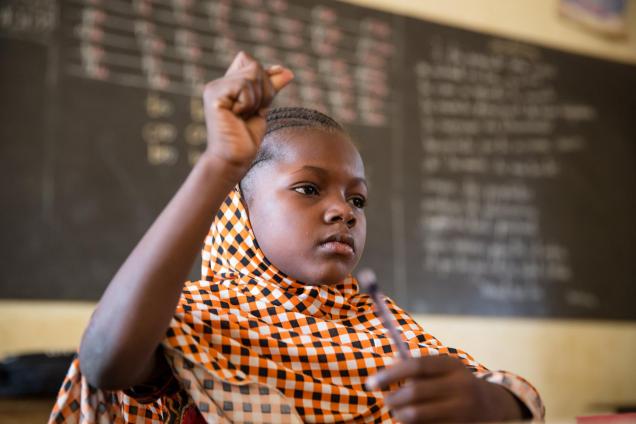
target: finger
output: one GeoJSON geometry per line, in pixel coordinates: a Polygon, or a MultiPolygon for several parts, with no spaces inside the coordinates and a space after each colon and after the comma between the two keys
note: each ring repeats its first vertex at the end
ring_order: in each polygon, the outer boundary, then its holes
{"type": "Polygon", "coordinates": [[[276,95],[276,91],[269,76],[267,72],[264,74],[261,82],[262,92],[261,110],[259,112],[261,115],[267,107],[269,107],[272,102],[275,95],[276,95]]]}
{"type": "Polygon", "coordinates": [[[268,76],[272,77],[272,76],[280,74],[286,70],[288,68],[283,67],[282,65],[276,64],[277,65],[272,65],[266,68],[265,69],[265,73],[266,72],[268,76]]]}
{"type": "Polygon", "coordinates": [[[454,386],[453,380],[444,376],[421,380],[413,380],[408,382],[398,389],[388,395],[384,399],[386,404],[391,408],[399,408],[411,405],[445,398],[452,394],[454,386]]]}
{"type": "Polygon", "coordinates": [[[259,65],[257,74],[256,74],[252,85],[254,90],[255,96],[254,109],[250,111],[252,115],[257,113],[263,105],[264,101],[263,80],[268,78],[264,73],[263,69],[259,65]]]}
{"type": "Polygon", "coordinates": [[[277,92],[279,91],[287,85],[294,79],[294,75],[291,70],[280,65],[274,65],[266,70],[273,88],[277,92]]]}
{"type": "Polygon", "coordinates": [[[241,114],[248,110],[253,109],[254,97],[252,86],[253,82],[247,79],[239,77],[227,77],[207,84],[204,90],[204,101],[207,107],[211,107],[222,108],[230,110],[236,114],[241,114]]]}
{"type": "Polygon", "coordinates": [[[240,115],[245,119],[257,114],[261,104],[262,94],[262,90],[260,84],[260,82],[246,78],[244,81],[244,86],[239,93],[233,106],[232,110],[235,114],[240,115]]]}
{"type": "Polygon", "coordinates": [[[254,115],[257,110],[259,105],[257,91],[257,84],[253,81],[245,79],[240,90],[232,107],[232,111],[235,115],[239,115],[243,118],[246,119],[254,115]]]}
{"type": "Polygon", "coordinates": [[[457,402],[450,400],[442,400],[418,405],[410,405],[402,408],[390,409],[397,420],[403,423],[413,423],[446,422],[457,422],[459,417],[459,411],[457,411],[457,402]]]}
{"type": "Polygon", "coordinates": [[[257,62],[256,60],[244,51],[239,51],[228,68],[225,74],[227,76],[238,71],[252,63],[257,62]]]}
{"type": "Polygon", "coordinates": [[[460,361],[447,355],[438,355],[413,358],[411,358],[397,362],[385,368],[376,374],[368,378],[365,384],[369,390],[385,389],[390,385],[406,379],[413,379],[438,376],[451,372],[451,371],[464,366],[460,361]]]}
{"type": "Polygon", "coordinates": [[[253,81],[252,87],[252,91],[254,95],[253,108],[242,113],[249,116],[256,114],[263,107],[269,104],[270,100],[266,99],[263,86],[265,80],[269,80],[265,71],[257,61],[254,61],[248,64],[237,73],[234,75],[253,81]]]}

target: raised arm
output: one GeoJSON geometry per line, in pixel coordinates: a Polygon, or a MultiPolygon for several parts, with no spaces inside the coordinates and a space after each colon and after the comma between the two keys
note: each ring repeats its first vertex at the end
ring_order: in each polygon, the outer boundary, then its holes
{"type": "Polygon", "coordinates": [[[113,278],[102,297],[83,336],[79,354],[81,371],[91,385],[104,389],[123,389],[145,381],[155,367],[155,352],[164,336],[179,299],[183,284],[211,224],[212,218],[229,192],[245,174],[259,147],[265,130],[265,112],[276,93],[293,79],[292,72],[279,66],[263,69],[258,62],[241,52],[236,57],[224,77],[206,84],[203,96],[208,136],[208,147],[183,184],[131,253],[113,278]]]}

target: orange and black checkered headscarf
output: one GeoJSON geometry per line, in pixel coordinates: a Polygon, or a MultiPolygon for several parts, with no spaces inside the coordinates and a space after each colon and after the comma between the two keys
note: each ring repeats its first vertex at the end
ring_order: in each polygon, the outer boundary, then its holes
{"type": "MultiPolygon", "coordinates": [[[[179,393],[162,395],[148,403],[142,403],[125,392],[107,393],[89,388],[80,374],[76,359],[62,388],[51,418],[72,416],[81,412],[93,417],[109,417],[118,422],[163,422],[174,419],[174,413],[185,403],[195,405],[207,422],[391,422],[390,414],[383,404],[381,392],[369,392],[363,387],[367,377],[393,361],[395,354],[386,330],[382,327],[369,297],[359,292],[356,280],[352,276],[335,285],[303,285],[283,273],[264,256],[255,239],[238,188],[230,192],[216,216],[203,248],[202,280],[186,283],[179,304],[162,345],[179,385],[179,393]]],[[[393,302],[386,300],[413,355],[450,354],[459,357],[468,367],[483,369],[466,354],[440,345],[393,302]]]]}

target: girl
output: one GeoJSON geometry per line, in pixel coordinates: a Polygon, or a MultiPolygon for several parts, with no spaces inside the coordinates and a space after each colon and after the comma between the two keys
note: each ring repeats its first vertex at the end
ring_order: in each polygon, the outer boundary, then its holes
{"type": "Polygon", "coordinates": [[[361,294],[351,273],[363,252],[366,234],[365,206],[368,190],[361,157],[342,127],[324,114],[300,108],[284,108],[265,113],[275,94],[294,78],[290,70],[277,66],[266,69],[246,54],[239,53],[223,78],[209,83],[203,92],[209,146],[178,192],[141,240],[106,289],[83,337],[77,359],[73,362],[52,413],[50,422],[379,422],[486,421],[543,417],[543,408],[537,392],[521,378],[502,372],[490,372],[465,353],[442,345],[388,298],[387,302],[414,359],[396,362],[394,348],[378,320],[369,296],[361,294]],[[217,211],[204,243],[201,281],[182,283],[210,224],[210,211],[217,211]]]}

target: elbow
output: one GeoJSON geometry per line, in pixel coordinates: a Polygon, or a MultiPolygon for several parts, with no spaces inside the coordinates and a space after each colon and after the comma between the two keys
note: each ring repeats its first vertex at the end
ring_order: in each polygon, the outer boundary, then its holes
{"type": "Polygon", "coordinates": [[[79,365],[82,375],[90,386],[98,389],[111,391],[124,389],[130,386],[126,380],[118,371],[116,367],[111,366],[87,355],[83,355],[80,350],[79,361],[79,365]]]}
{"type": "Polygon", "coordinates": [[[79,354],[79,365],[81,373],[89,385],[97,389],[113,391],[126,389],[134,385],[136,375],[132,369],[126,369],[127,367],[121,365],[127,362],[105,354],[105,352],[90,348],[90,346],[81,346],[79,354]]]}

